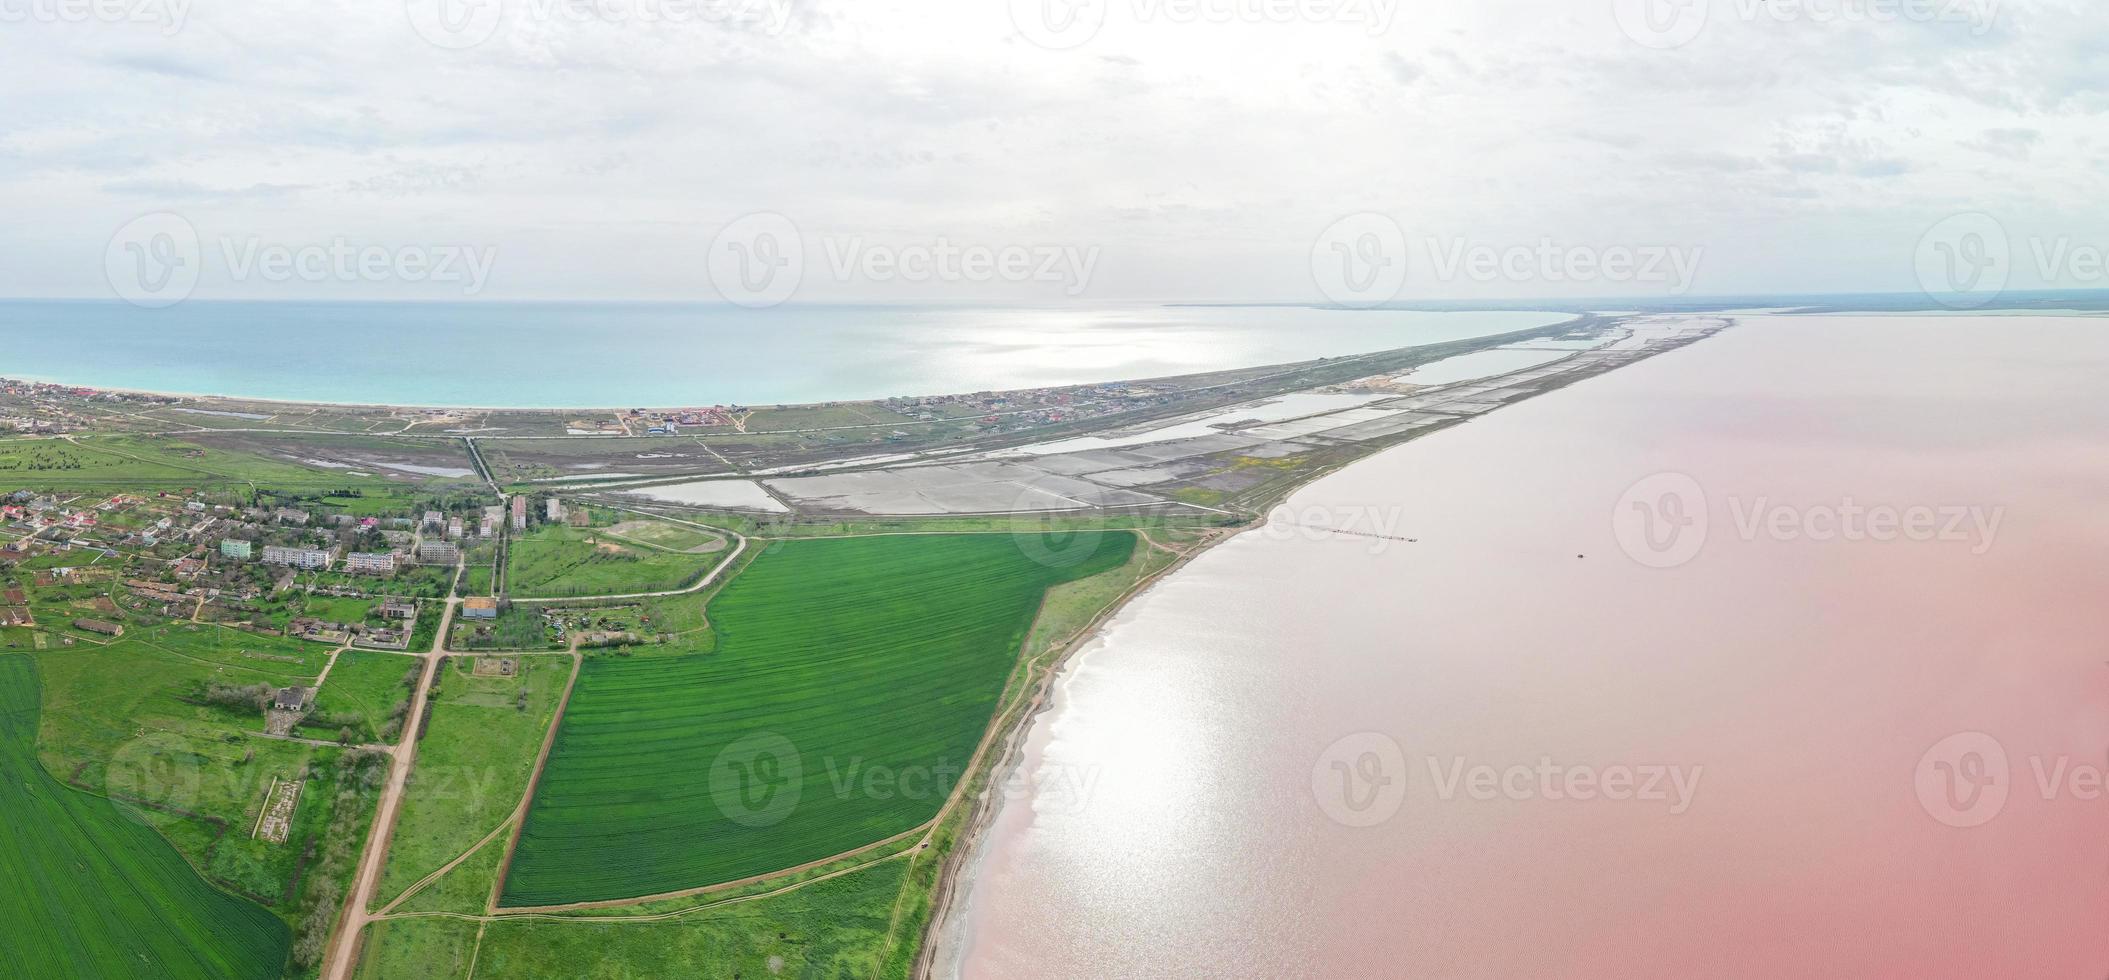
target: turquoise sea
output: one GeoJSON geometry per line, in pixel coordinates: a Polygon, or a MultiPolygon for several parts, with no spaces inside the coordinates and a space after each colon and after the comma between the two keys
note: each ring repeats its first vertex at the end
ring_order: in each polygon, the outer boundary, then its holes
{"type": "Polygon", "coordinates": [[[1525,311],[1479,312],[1359,311],[1279,307],[1101,306],[1066,308],[1006,308],[939,306],[790,306],[758,311],[701,303],[399,303],[194,301],[151,311],[114,301],[0,300],[0,376],[162,392],[335,402],[517,407],[797,403],[1133,379],[1351,354],[1515,330],[1567,319],[1569,314],[1525,311]]]}

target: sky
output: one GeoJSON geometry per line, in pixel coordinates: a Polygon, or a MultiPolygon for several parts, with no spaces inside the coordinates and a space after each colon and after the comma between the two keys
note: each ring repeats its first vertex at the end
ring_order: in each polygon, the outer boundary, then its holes
{"type": "Polygon", "coordinates": [[[297,0],[261,5],[174,0],[0,0],[0,296],[109,298],[586,299],[1057,304],[1149,300],[1371,304],[1457,299],[2109,287],[2109,7],[2096,0],[1370,0],[297,0]]]}

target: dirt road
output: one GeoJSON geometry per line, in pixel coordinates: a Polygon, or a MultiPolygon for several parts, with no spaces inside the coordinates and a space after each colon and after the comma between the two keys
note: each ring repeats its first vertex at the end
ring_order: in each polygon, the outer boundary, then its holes
{"type": "Polygon", "coordinates": [[[392,752],[390,772],[362,854],[356,878],[326,954],[321,973],[322,980],[348,980],[356,964],[359,945],[370,916],[368,910],[383,869],[390,840],[415,753],[437,667],[447,653],[446,640],[461,599],[449,597],[431,650],[421,656],[423,663],[402,735],[392,752]]]}

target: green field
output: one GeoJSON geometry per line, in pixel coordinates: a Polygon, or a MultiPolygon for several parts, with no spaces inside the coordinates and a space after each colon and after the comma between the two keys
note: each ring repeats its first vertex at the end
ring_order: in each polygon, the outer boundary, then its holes
{"type": "Polygon", "coordinates": [[[394,743],[411,698],[420,661],[415,658],[399,654],[347,650],[339,654],[316,698],[310,714],[302,722],[308,736],[327,739],[337,738],[340,730],[349,730],[353,743],[394,743]]]}
{"type": "Polygon", "coordinates": [[[594,657],[582,673],[506,880],[503,905],[521,907],[661,894],[771,872],[838,854],[911,829],[933,817],[969,761],[1048,587],[1120,566],[1136,544],[1132,533],[1113,532],[1086,538],[1084,548],[1010,535],[886,536],[773,543],[709,605],[717,652],[674,658],[594,657]]]}
{"type": "Polygon", "coordinates": [[[509,546],[506,580],[507,590],[513,597],[542,598],[667,591],[685,587],[717,563],[726,552],[699,554],[671,551],[634,541],[619,539],[597,529],[542,524],[509,546]]]}
{"type": "Polygon", "coordinates": [[[7,886],[0,889],[0,940],[9,974],[26,977],[275,977],[281,974],[291,942],[288,928],[265,909],[213,888],[160,836],[111,801],[61,786],[39,766],[35,747],[39,712],[39,687],[35,668],[28,656],[0,655],[0,826],[0,864],[7,886]]]}
{"type": "MultiPolygon", "coordinates": [[[[449,657],[437,680],[428,729],[420,747],[377,894],[383,905],[482,840],[511,815],[521,798],[573,661],[566,655],[517,657],[514,677],[472,676],[473,657],[449,657]]],[[[469,889],[477,903],[473,911],[480,913],[496,872],[494,862],[469,889]]],[[[447,876],[466,875],[479,869],[465,864],[447,876]]],[[[486,849],[503,851],[502,837],[486,849]]]]}
{"type": "Polygon", "coordinates": [[[872,977],[879,973],[880,952],[902,881],[903,861],[895,860],[759,901],[740,903],[661,921],[543,921],[505,918],[491,923],[477,953],[475,975],[480,980],[536,980],[548,977],[872,977]]]}
{"type": "Polygon", "coordinates": [[[246,692],[313,682],[328,652],[321,646],[206,625],[178,623],[134,631],[108,646],[49,649],[35,655],[44,690],[39,755],[46,770],[86,791],[120,797],[214,883],[267,907],[295,929],[295,963],[312,963],[341,897],[373,809],[379,756],[260,736],[265,714],[253,700],[215,701],[211,691],[246,692]],[[308,779],[293,821],[292,836],[284,845],[251,836],[274,780],[308,779]]]}
{"type": "Polygon", "coordinates": [[[369,498],[390,499],[413,488],[408,484],[303,464],[271,455],[219,448],[168,437],[101,435],[69,440],[45,439],[0,439],[0,483],[40,490],[106,492],[191,487],[260,487],[276,493],[319,498],[341,493],[340,507],[369,498]]]}

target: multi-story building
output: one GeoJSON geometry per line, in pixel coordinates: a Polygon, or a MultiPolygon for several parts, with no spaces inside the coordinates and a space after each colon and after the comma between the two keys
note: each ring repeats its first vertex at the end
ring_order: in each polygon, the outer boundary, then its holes
{"type": "Polygon", "coordinates": [[[428,541],[421,542],[418,546],[418,557],[421,562],[432,564],[454,564],[460,560],[460,551],[457,546],[441,541],[428,541]]]}
{"type": "Polygon", "coordinates": [[[253,555],[253,543],[244,539],[228,538],[220,541],[220,553],[225,557],[238,560],[249,560],[253,555]]]}
{"type": "Polygon", "coordinates": [[[425,528],[438,529],[443,527],[445,522],[442,513],[436,510],[429,510],[424,513],[422,522],[425,528]]]}
{"type": "Polygon", "coordinates": [[[528,501],[525,495],[516,495],[511,498],[511,525],[513,530],[522,531],[526,530],[528,501]]]}
{"type": "Polygon", "coordinates": [[[326,569],[331,561],[331,552],[327,550],[277,546],[266,546],[263,550],[263,563],[285,565],[302,569],[326,569]]]}
{"type": "Polygon", "coordinates": [[[546,519],[552,523],[563,521],[567,510],[557,497],[551,497],[546,500],[546,519]]]}
{"type": "Polygon", "coordinates": [[[449,540],[459,539],[463,536],[465,527],[463,519],[459,517],[454,517],[447,520],[446,535],[449,540]]]}
{"type": "Polygon", "coordinates": [[[353,552],[346,556],[345,571],[361,574],[393,575],[397,569],[397,555],[393,552],[353,552]]]}

